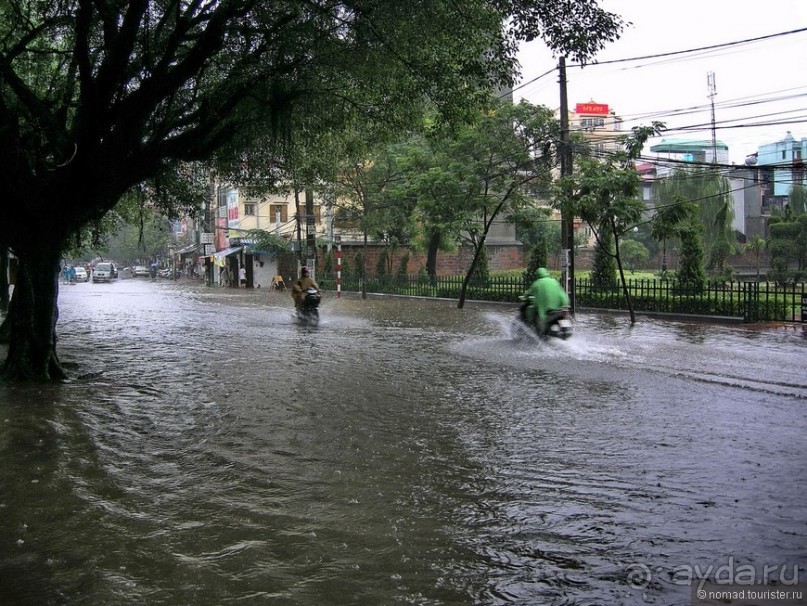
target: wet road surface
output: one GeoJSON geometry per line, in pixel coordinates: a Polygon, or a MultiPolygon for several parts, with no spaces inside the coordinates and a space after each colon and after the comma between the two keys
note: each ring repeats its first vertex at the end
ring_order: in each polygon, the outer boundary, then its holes
{"type": "Polygon", "coordinates": [[[125,604],[690,604],[692,577],[714,577],[717,568],[767,571],[767,582],[807,581],[807,340],[800,328],[763,329],[642,320],[631,330],[623,317],[579,315],[574,340],[549,346],[510,339],[510,307],[474,304],[460,311],[450,302],[325,296],[319,328],[300,327],[292,319],[289,295],[265,291],[236,291],[180,283],[125,280],[61,287],[60,354],[78,380],[59,386],[0,386],[0,604],[125,604]]]}

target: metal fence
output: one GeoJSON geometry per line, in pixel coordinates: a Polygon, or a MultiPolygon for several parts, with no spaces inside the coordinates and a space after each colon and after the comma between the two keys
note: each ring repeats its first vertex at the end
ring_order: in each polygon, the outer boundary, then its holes
{"type": "MultiPolygon", "coordinates": [[[[807,321],[807,289],[804,283],[781,285],[764,282],[709,282],[702,288],[697,288],[671,280],[627,280],[635,311],[719,317],[741,318],[746,322],[764,322],[769,321],[802,322],[807,321]]],[[[628,309],[621,284],[607,286],[597,285],[586,279],[575,281],[576,306],[600,309],[628,309]]]]}
{"type": "MultiPolygon", "coordinates": [[[[741,318],[746,322],[780,321],[789,322],[807,322],[807,287],[804,283],[781,285],[763,282],[708,282],[704,288],[696,289],[673,280],[631,280],[626,281],[636,312],[649,312],[720,317],[741,318]]],[[[421,275],[367,277],[365,285],[367,292],[389,294],[458,299],[464,276],[439,276],[434,279],[421,275]]],[[[524,276],[496,276],[483,280],[472,280],[465,295],[468,300],[516,302],[529,286],[529,282],[524,276]]],[[[627,310],[627,304],[621,284],[599,285],[588,279],[576,279],[575,284],[575,304],[579,308],[627,310]]],[[[362,291],[362,280],[357,276],[342,277],[342,290],[358,292],[362,291]]],[[[326,289],[336,289],[335,274],[319,274],[320,285],[326,289]]]]}

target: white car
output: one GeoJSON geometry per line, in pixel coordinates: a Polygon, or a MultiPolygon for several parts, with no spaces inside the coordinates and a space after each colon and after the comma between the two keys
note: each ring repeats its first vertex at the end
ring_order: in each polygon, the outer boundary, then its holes
{"type": "Polygon", "coordinates": [[[110,282],[113,280],[118,278],[118,272],[114,264],[109,262],[102,262],[95,265],[93,272],[93,282],[110,282]]]}
{"type": "Polygon", "coordinates": [[[88,282],[89,276],[85,268],[77,265],[74,269],[75,271],[75,282],[88,282]]]}

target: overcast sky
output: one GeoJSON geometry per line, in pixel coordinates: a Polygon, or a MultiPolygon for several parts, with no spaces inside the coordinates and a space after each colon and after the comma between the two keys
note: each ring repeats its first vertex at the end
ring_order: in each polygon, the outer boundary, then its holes
{"type": "MultiPolygon", "coordinates": [[[[728,145],[730,161],[739,164],[760,145],[781,140],[789,130],[796,139],[807,138],[807,31],[724,48],[653,59],[569,68],[567,72],[569,105],[592,101],[607,104],[623,119],[626,128],[661,119],[670,130],[664,137],[711,139],[711,112],[706,73],[714,72],[716,81],[715,112],[718,139],[728,145]],[[703,128],[689,131],[686,127],[703,128]]],[[[598,55],[597,60],[603,62],[686,50],[782,33],[807,27],[807,0],[679,0],[661,3],[656,0],[600,0],[601,6],[631,22],[620,39],[598,55]]],[[[522,46],[519,58],[522,68],[521,86],[513,96],[556,109],[560,105],[557,72],[540,77],[558,63],[541,41],[522,46]]]]}

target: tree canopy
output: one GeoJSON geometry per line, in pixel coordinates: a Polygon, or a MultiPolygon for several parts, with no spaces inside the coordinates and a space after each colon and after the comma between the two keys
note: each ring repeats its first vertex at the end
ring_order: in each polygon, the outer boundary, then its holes
{"type": "MultiPolygon", "coordinates": [[[[371,0],[360,4],[333,0],[193,2],[139,0],[125,4],[76,0],[54,3],[8,0],[0,8],[0,178],[10,191],[0,204],[14,205],[21,221],[48,220],[47,228],[57,239],[109,210],[127,188],[161,173],[174,170],[180,161],[208,160],[215,152],[233,170],[242,170],[252,143],[266,142],[269,134],[307,146],[324,133],[360,118],[393,127],[419,120],[426,99],[445,116],[465,116],[493,88],[513,81],[517,40],[542,36],[555,50],[587,57],[619,33],[622,22],[590,1],[550,0],[535,3],[521,0],[430,2],[417,6],[395,0],[371,0]],[[17,205],[19,199],[36,200],[31,204],[17,205]],[[566,14],[555,11],[573,6],[566,14]]],[[[28,245],[13,229],[0,227],[0,239],[23,256],[28,245]]],[[[267,159],[266,148],[256,144],[265,161],[283,162],[283,153],[267,159]]],[[[253,167],[262,159],[249,157],[253,167]]]]}
{"type": "MultiPolygon", "coordinates": [[[[651,126],[635,127],[630,135],[623,138],[624,150],[611,154],[602,161],[591,157],[581,158],[572,174],[561,178],[556,187],[559,207],[571,216],[578,216],[590,225],[597,241],[598,252],[607,256],[612,256],[616,263],[630,315],[631,324],[635,323],[635,315],[629,290],[625,278],[620,252],[620,239],[638,223],[645,209],[644,203],[640,197],[640,178],[634,162],[639,156],[644,145],[649,138],[660,133],[664,127],[662,123],[654,122],[651,126]]],[[[608,282],[611,271],[604,267],[599,273],[603,282],[608,282]]]]}
{"type": "Polygon", "coordinates": [[[734,215],[733,199],[731,193],[731,187],[728,179],[712,168],[687,168],[678,168],[669,176],[656,182],[654,186],[656,198],[661,206],[673,205],[682,200],[687,200],[696,204],[700,211],[704,237],[704,250],[708,267],[722,275],[725,260],[733,250],[735,238],[732,226],[734,215]]]}
{"type": "MultiPolygon", "coordinates": [[[[323,138],[363,121],[394,132],[419,121],[427,104],[443,119],[465,119],[497,87],[511,84],[516,70],[516,52],[519,41],[542,37],[553,51],[585,61],[622,31],[622,19],[599,8],[597,0],[433,0],[416,4],[397,0],[272,0],[223,0],[219,1],[135,0],[130,2],[6,0],[0,4],[0,184],[4,189],[0,212],[13,219],[0,222],[0,245],[9,246],[21,261],[11,314],[16,314],[8,358],[0,374],[7,377],[56,378],[63,376],[55,351],[58,260],[70,237],[81,227],[104,216],[128,190],[148,180],[159,182],[188,162],[213,162],[219,174],[265,172],[275,167],[294,175],[300,157],[312,156],[323,138]]],[[[198,207],[200,199],[185,199],[187,205],[198,207]]]]}
{"type": "Polygon", "coordinates": [[[427,251],[427,272],[434,277],[437,251],[443,246],[464,243],[471,245],[474,255],[460,295],[459,306],[463,305],[466,286],[483,254],[486,239],[495,221],[508,218],[532,204],[534,190],[550,181],[555,155],[554,150],[560,127],[551,110],[522,101],[517,105],[507,102],[494,103],[479,114],[474,122],[455,130],[437,127],[425,136],[414,138],[406,145],[396,148],[395,164],[398,168],[395,186],[386,189],[386,198],[391,206],[412,208],[422,245],[427,251]]]}

